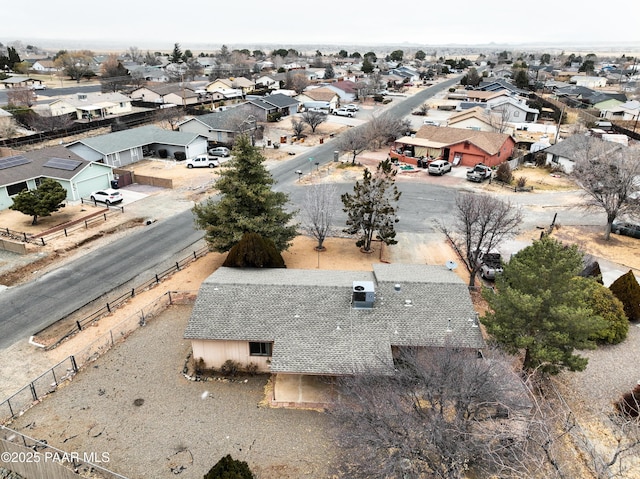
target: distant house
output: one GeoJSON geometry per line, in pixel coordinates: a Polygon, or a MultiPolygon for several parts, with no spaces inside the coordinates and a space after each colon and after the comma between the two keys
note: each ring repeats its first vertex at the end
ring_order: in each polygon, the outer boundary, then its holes
{"type": "Polygon", "coordinates": [[[570,78],[569,82],[576,85],[589,88],[602,88],[606,86],[607,81],[606,77],[600,77],[580,75],[575,75],[570,78]]]}
{"type": "Polygon", "coordinates": [[[538,120],[539,110],[529,107],[524,100],[519,100],[512,97],[507,97],[501,96],[487,101],[487,108],[493,112],[499,112],[506,122],[529,122],[534,123],[538,120]]]}
{"type": "Polygon", "coordinates": [[[494,90],[496,91],[472,90],[465,90],[466,96],[466,100],[470,102],[482,103],[486,103],[490,100],[502,97],[509,97],[513,94],[511,92],[505,89],[494,90]]]}
{"type": "MultiPolygon", "coordinates": [[[[543,150],[546,154],[546,164],[555,167],[560,167],[565,173],[572,173],[575,162],[583,158],[591,150],[593,154],[594,145],[601,145],[601,140],[594,137],[583,135],[574,135],[553,145],[543,150]]],[[[603,154],[609,154],[625,146],[615,142],[608,142],[604,151],[599,150],[598,153],[603,154]]]]}
{"type": "Polygon", "coordinates": [[[340,104],[349,103],[359,98],[357,85],[355,82],[347,80],[337,81],[324,87],[338,93],[340,104]]]}
{"type": "Polygon", "coordinates": [[[206,91],[211,92],[222,90],[238,90],[241,92],[241,96],[244,96],[255,90],[256,82],[247,79],[243,77],[239,77],[231,79],[225,79],[221,78],[207,84],[205,88],[206,91]]]}
{"type": "Polygon", "coordinates": [[[417,160],[422,158],[443,159],[451,162],[455,166],[473,166],[479,163],[492,167],[510,159],[513,153],[515,142],[511,136],[506,134],[446,127],[429,126],[425,125],[420,128],[413,137],[403,137],[396,140],[392,146],[389,155],[390,157],[410,164],[417,165],[417,160]]]}
{"type": "Polygon", "coordinates": [[[199,134],[166,130],[152,126],[141,127],[98,136],[76,141],[66,147],[86,160],[101,162],[114,167],[121,167],[141,160],[147,152],[163,149],[167,150],[168,157],[172,158],[176,152],[183,152],[188,159],[201,154],[207,154],[207,138],[199,134]]]}
{"type": "Polygon", "coordinates": [[[296,97],[299,102],[304,105],[306,103],[322,102],[327,103],[330,111],[338,108],[340,101],[340,95],[335,91],[327,87],[317,87],[313,88],[308,88],[296,97]]]}
{"type": "Polygon", "coordinates": [[[601,109],[601,117],[606,118],[611,120],[634,121],[638,120],[640,117],[640,101],[636,100],[629,100],[627,102],[601,109]]]}
{"type": "Polygon", "coordinates": [[[179,131],[197,134],[206,137],[209,143],[218,143],[226,145],[232,145],[242,125],[242,121],[249,119],[252,113],[246,104],[235,108],[194,117],[186,120],[178,125],[179,131]]]}
{"type": "Polygon", "coordinates": [[[513,84],[506,80],[502,78],[492,78],[488,79],[483,79],[479,85],[474,90],[493,91],[508,90],[512,95],[522,97],[530,97],[531,92],[521,89],[517,87],[513,84]]]}
{"type": "Polygon", "coordinates": [[[110,166],[85,160],[71,151],[61,146],[55,146],[21,153],[6,157],[0,157],[0,210],[6,209],[13,204],[12,197],[24,190],[33,190],[39,186],[43,178],[50,178],[55,180],[63,186],[67,192],[66,201],[78,201],[84,197],[88,197],[92,191],[103,188],[108,187],[113,177],[113,172],[110,166]]]}
{"type": "Polygon", "coordinates": [[[466,284],[453,272],[442,266],[407,264],[375,264],[372,271],[330,271],[320,270],[220,268],[202,283],[184,337],[191,341],[194,361],[207,368],[219,368],[229,359],[246,366],[253,364],[260,371],[272,373],[274,387],[272,401],[282,404],[319,403],[317,389],[327,389],[326,380],[336,376],[372,372],[392,374],[394,357],[404,348],[455,347],[477,351],[485,346],[466,284]]]}
{"type": "Polygon", "coordinates": [[[271,115],[278,114],[284,116],[288,116],[296,113],[298,109],[299,103],[296,99],[286,95],[278,93],[250,100],[248,104],[251,109],[252,113],[258,121],[265,122],[270,120],[271,115]]]}
{"type": "Polygon", "coordinates": [[[33,109],[41,115],[43,111],[52,116],[58,116],[71,114],[75,115],[78,120],[88,120],[106,118],[119,115],[131,113],[132,111],[131,99],[120,93],[92,93],[88,92],[56,98],[56,99],[36,105],[33,109]]]}
{"type": "Polygon", "coordinates": [[[31,67],[33,71],[40,73],[51,73],[59,71],[59,69],[52,60],[38,60],[33,63],[32,67],[31,67]]]}
{"type": "Polygon", "coordinates": [[[133,90],[129,95],[130,99],[160,104],[190,105],[199,103],[201,99],[200,95],[192,88],[186,85],[182,85],[175,83],[157,83],[148,85],[133,90]]]}
{"type": "Polygon", "coordinates": [[[256,81],[256,87],[260,87],[265,88],[272,90],[276,90],[281,88],[286,80],[286,73],[274,73],[260,76],[256,81]]]}
{"type": "Polygon", "coordinates": [[[476,107],[453,114],[447,121],[447,126],[454,128],[493,132],[497,131],[485,107],[476,106],[476,107]]]}

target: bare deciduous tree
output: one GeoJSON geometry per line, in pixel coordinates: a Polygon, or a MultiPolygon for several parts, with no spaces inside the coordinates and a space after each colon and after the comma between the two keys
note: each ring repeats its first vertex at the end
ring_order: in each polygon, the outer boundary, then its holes
{"type": "Polygon", "coordinates": [[[423,103],[418,109],[419,113],[424,116],[426,116],[428,113],[430,109],[430,108],[429,104],[425,103],[423,103]]]}
{"type": "Polygon", "coordinates": [[[476,276],[481,266],[478,261],[480,251],[492,251],[504,240],[515,236],[522,221],[522,213],[520,209],[509,202],[485,195],[469,193],[459,193],[456,197],[452,226],[440,221],[438,227],[445,235],[470,274],[469,286],[474,288],[476,276]]]}
{"type": "Polygon", "coordinates": [[[164,128],[174,130],[178,123],[182,120],[184,116],[184,112],[181,107],[173,106],[172,107],[162,108],[158,109],[155,114],[155,120],[163,125],[164,128]]]}
{"type": "Polygon", "coordinates": [[[394,360],[394,367],[389,375],[357,373],[339,381],[340,402],[335,402],[330,412],[335,420],[335,430],[342,455],[339,459],[338,468],[343,477],[362,478],[462,478],[470,470],[493,469],[492,455],[502,457],[509,455],[517,457],[527,433],[526,427],[521,427],[520,422],[525,420],[523,410],[529,403],[526,392],[517,376],[512,373],[504,360],[488,360],[477,357],[476,351],[445,347],[441,348],[402,348],[394,360]]]}
{"type": "Polygon", "coordinates": [[[387,143],[405,135],[410,131],[411,127],[410,120],[399,118],[387,112],[373,117],[365,126],[365,134],[370,147],[376,149],[387,143]]]}
{"type": "Polygon", "coordinates": [[[507,129],[510,116],[509,111],[505,106],[501,106],[490,110],[486,113],[489,123],[496,133],[504,133],[507,129]]]}
{"type": "Polygon", "coordinates": [[[575,163],[572,175],[585,194],[586,200],[585,207],[591,209],[599,209],[605,211],[607,219],[605,234],[606,241],[610,238],[611,226],[614,220],[620,215],[636,212],[640,210],[640,156],[640,148],[629,148],[618,144],[584,136],[580,137],[580,144],[576,150],[578,159],[575,163]]]}
{"type": "Polygon", "coordinates": [[[32,89],[25,87],[14,87],[7,90],[7,100],[9,105],[31,107],[35,102],[36,98],[36,94],[32,89]]]}
{"type": "Polygon", "coordinates": [[[349,152],[352,156],[352,164],[355,164],[356,157],[368,148],[370,143],[368,136],[364,132],[362,128],[350,128],[339,135],[335,144],[336,149],[343,152],[349,152]]]}
{"type": "Polygon", "coordinates": [[[302,225],[305,230],[318,241],[316,248],[319,251],[324,249],[323,244],[326,237],[330,234],[334,215],[338,208],[338,191],[336,185],[329,183],[314,184],[307,188],[305,201],[302,210],[303,216],[302,225]]]}
{"type": "Polygon", "coordinates": [[[291,85],[291,89],[293,89],[298,95],[301,94],[310,83],[310,82],[306,75],[300,73],[290,74],[293,72],[289,72],[287,76],[287,83],[291,85]]]}
{"type": "Polygon", "coordinates": [[[295,118],[291,120],[291,126],[294,133],[297,139],[300,139],[304,130],[306,126],[306,124],[303,120],[299,120],[295,118]]]}
{"type": "Polygon", "coordinates": [[[327,121],[327,115],[321,112],[315,111],[306,111],[301,114],[302,121],[310,126],[313,133],[315,133],[317,127],[321,124],[327,121]]]}
{"type": "Polygon", "coordinates": [[[42,113],[34,115],[31,118],[30,126],[35,129],[41,131],[45,131],[66,130],[74,123],[74,119],[69,115],[52,115],[50,111],[43,111],[42,113]]]}

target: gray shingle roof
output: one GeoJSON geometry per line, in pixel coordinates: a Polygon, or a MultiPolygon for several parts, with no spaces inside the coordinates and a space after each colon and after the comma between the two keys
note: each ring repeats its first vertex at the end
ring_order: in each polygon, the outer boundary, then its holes
{"type": "Polygon", "coordinates": [[[200,135],[188,132],[171,131],[151,126],[145,126],[84,139],[77,142],[84,144],[104,155],[111,154],[121,151],[154,143],[183,146],[191,143],[200,135]]]}
{"type": "Polygon", "coordinates": [[[264,102],[279,108],[284,108],[292,106],[299,104],[297,100],[289,96],[279,93],[261,97],[264,102]]]}
{"type": "Polygon", "coordinates": [[[185,333],[186,339],[232,340],[266,342],[273,341],[272,372],[320,374],[343,374],[365,369],[380,369],[392,363],[391,346],[453,346],[479,348],[485,346],[479,328],[473,326],[474,311],[466,284],[454,273],[442,266],[383,264],[374,266],[374,272],[272,269],[242,269],[220,268],[203,282],[185,333]],[[372,309],[355,309],[351,307],[352,281],[373,281],[376,288],[376,300],[372,309]],[[394,288],[396,282],[402,286],[398,293],[394,288]]]}
{"type": "Polygon", "coordinates": [[[604,143],[600,139],[584,135],[574,135],[543,150],[546,153],[550,153],[554,155],[574,161],[578,160],[584,157],[586,151],[598,152],[604,153],[603,151],[596,148],[596,145],[604,145],[606,153],[609,154],[618,149],[625,148],[620,144],[612,142],[604,143]]]}
{"type": "Polygon", "coordinates": [[[8,185],[19,182],[40,177],[44,177],[56,179],[69,180],[77,175],[91,163],[85,160],[76,154],[62,146],[58,146],[20,153],[20,155],[32,160],[28,163],[0,170],[0,186],[8,185]],[[74,170],[66,170],[55,168],[44,167],[43,165],[53,158],[58,158],[75,160],[81,163],[74,170]]]}

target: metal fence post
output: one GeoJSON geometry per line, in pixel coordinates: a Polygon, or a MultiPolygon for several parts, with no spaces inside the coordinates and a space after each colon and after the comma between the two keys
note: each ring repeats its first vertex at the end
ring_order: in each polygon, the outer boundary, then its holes
{"type": "Polygon", "coordinates": [[[58,382],[56,377],[55,372],[53,368],[51,368],[51,372],[54,380],[55,385],[58,386],[59,383],[58,382]]]}
{"type": "Polygon", "coordinates": [[[78,371],[78,367],[74,356],[72,354],[70,357],[72,366],[74,373],[77,373],[78,371]]]}
{"type": "Polygon", "coordinates": [[[32,381],[29,385],[34,401],[37,401],[38,399],[34,384],[32,381]]]}

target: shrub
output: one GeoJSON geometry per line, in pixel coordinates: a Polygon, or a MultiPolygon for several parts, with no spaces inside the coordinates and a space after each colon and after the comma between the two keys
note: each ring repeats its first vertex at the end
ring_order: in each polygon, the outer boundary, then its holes
{"type": "Polygon", "coordinates": [[[383,102],[384,98],[382,95],[374,95],[373,98],[374,102],[383,102]]]}
{"type": "Polygon", "coordinates": [[[526,185],[527,180],[526,177],[518,177],[517,180],[517,187],[522,188],[524,188],[526,185]]]}
{"type": "Polygon", "coordinates": [[[447,90],[451,93],[454,93],[456,90],[456,88],[452,87],[447,90]]]}
{"type": "Polygon", "coordinates": [[[268,238],[264,238],[260,235],[256,233],[245,233],[239,242],[231,248],[223,264],[226,267],[247,267],[270,268],[282,268],[286,267],[282,255],[278,252],[274,242],[268,238]]]}
{"type": "Polygon", "coordinates": [[[163,159],[168,157],[168,151],[165,149],[159,149],[158,152],[159,157],[163,159]]]}
{"type": "Polygon", "coordinates": [[[174,157],[176,161],[182,161],[186,160],[186,154],[185,152],[177,151],[174,153],[174,157]]]}
{"type": "Polygon", "coordinates": [[[617,344],[625,340],[628,334],[629,328],[629,324],[622,304],[609,289],[591,278],[582,278],[575,279],[584,283],[583,289],[587,303],[591,310],[593,315],[602,318],[604,321],[602,328],[591,335],[589,339],[600,343],[617,344]]]}
{"type": "Polygon", "coordinates": [[[632,391],[627,393],[623,395],[623,397],[614,404],[615,408],[619,414],[628,417],[636,418],[640,416],[640,384],[637,384],[632,391]]]}
{"type": "Polygon", "coordinates": [[[234,460],[229,454],[218,461],[204,477],[204,479],[255,479],[255,477],[249,468],[248,463],[244,461],[234,460]]]}
{"type": "Polygon", "coordinates": [[[252,362],[248,364],[245,369],[248,374],[252,376],[256,375],[258,371],[258,365],[255,363],[252,362]]]}
{"type": "Polygon", "coordinates": [[[511,168],[508,162],[502,162],[498,167],[496,173],[496,178],[497,180],[505,183],[510,184],[513,179],[513,176],[511,168]]]}
{"type": "Polygon", "coordinates": [[[623,304],[625,313],[630,321],[636,321],[640,320],[640,287],[631,269],[628,272],[621,276],[612,283],[609,288],[613,293],[623,304]]]}
{"type": "Polygon", "coordinates": [[[221,371],[224,375],[231,376],[235,376],[239,373],[241,369],[241,365],[239,362],[229,359],[223,363],[221,367],[221,371]]]}

